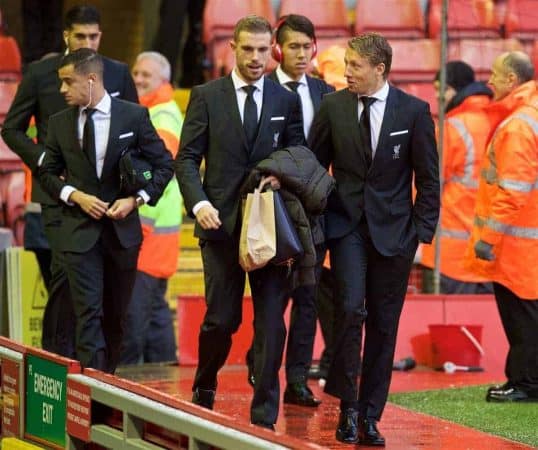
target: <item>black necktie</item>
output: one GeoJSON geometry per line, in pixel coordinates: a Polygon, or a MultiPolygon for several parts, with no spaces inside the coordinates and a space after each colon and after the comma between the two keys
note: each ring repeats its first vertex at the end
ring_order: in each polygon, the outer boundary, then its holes
{"type": "Polygon", "coordinates": [[[245,101],[243,117],[243,125],[249,147],[249,151],[252,151],[257,135],[258,121],[257,108],[256,104],[254,100],[253,94],[256,89],[256,86],[249,85],[242,88],[247,94],[247,97],[245,101]]]}
{"type": "Polygon", "coordinates": [[[82,148],[88,157],[91,163],[95,166],[96,164],[96,157],[95,138],[94,123],[92,117],[96,110],[92,108],[88,108],[84,110],[86,114],[86,119],[83,131],[82,148]]]}
{"type": "Polygon", "coordinates": [[[290,81],[285,84],[294,92],[297,93],[298,88],[301,83],[296,81],[290,81]]]}
{"type": "Polygon", "coordinates": [[[374,103],[376,99],[372,97],[363,96],[359,98],[362,102],[364,107],[359,122],[359,129],[361,138],[363,145],[365,157],[369,167],[372,163],[372,159],[373,151],[371,141],[371,134],[370,111],[370,106],[374,103]]]}

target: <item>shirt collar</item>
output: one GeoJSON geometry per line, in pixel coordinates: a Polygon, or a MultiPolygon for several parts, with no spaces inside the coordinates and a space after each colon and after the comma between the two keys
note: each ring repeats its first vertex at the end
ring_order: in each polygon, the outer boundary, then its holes
{"type": "MultiPolygon", "coordinates": [[[[107,92],[105,90],[105,93],[103,97],[99,102],[97,105],[95,105],[94,109],[106,115],[110,115],[111,105],[111,98],[107,92]]],[[[80,112],[84,111],[87,107],[80,107],[79,110],[80,112]]]]}
{"type": "Polygon", "coordinates": [[[369,97],[375,98],[376,100],[381,102],[385,102],[388,96],[389,92],[389,85],[387,81],[385,81],[382,87],[371,95],[369,97]]]}
{"type": "MultiPolygon", "coordinates": [[[[286,83],[295,81],[297,80],[294,80],[282,70],[281,65],[279,64],[276,70],[277,77],[280,84],[285,85],[286,83]]],[[[304,73],[299,80],[296,81],[301,85],[307,85],[307,81],[306,76],[304,73]]]]}
{"type": "MultiPolygon", "coordinates": [[[[249,84],[247,83],[239,77],[236,72],[237,68],[236,66],[232,71],[231,76],[234,87],[235,90],[238,91],[249,84]]],[[[262,77],[252,84],[254,86],[261,92],[263,93],[264,77],[263,75],[262,77]]]]}

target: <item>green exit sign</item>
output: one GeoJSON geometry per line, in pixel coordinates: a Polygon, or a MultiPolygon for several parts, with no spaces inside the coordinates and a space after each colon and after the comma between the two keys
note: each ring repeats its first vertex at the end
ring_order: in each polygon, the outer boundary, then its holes
{"type": "Polygon", "coordinates": [[[66,389],[67,367],[33,355],[28,354],[26,368],[26,434],[65,448],[66,402],[66,389]]]}

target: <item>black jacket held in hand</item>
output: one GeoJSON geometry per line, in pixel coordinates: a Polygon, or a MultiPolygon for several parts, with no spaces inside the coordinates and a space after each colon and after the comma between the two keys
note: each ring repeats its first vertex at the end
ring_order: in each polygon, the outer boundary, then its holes
{"type": "Polygon", "coordinates": [[[322,230],[316,228],[320,226],[317,218],[325,209],[329,195],[335,187],[335,181],[319,163],[313,153],[307,148],[303,146],[290,146],[274,152],[267,158],[259,162],[253,170],[243,185],[241,191],[245,194],[253,191],[258,184],[262,175],[275,175],[280,181],[281,187],[280,192],[284,200],[289,214],[295,226],[304,250],[303,258],[297,262],[294,273],[293,287],[315,283],[314,272],[316,261],[316,254],[313,236],[321,234],[322,230]]]}
{"type": "MultiPolygon", "coordinates": [[[[77,132],[78,107],[72,107],[50,117],[45,157],[40,172],[40,181],[45,190],[58,202],[62,190],[66,184],[111,204],[119,198],[126,197],[120,190],[119,158],[125,148],[137,146],[153,167],[153,177],[143,190],[150,196],[149,205],[155,205],[173,174],[173,160],[150,122],[147,109],[133,103],[112,98],[109,136],[101,178],[97,176],[95,167],[81,149],[78,141],[77,132]],[[119,136],[130,131],[131,136],[120,140],[119,136]],[[65,173],[65,180],[59,176],[65,173]]],[[[91,248],[99,237],[102,230],[102,222],[92,218],[77,206],[63,205],[61,232],[69,238],[61,241],[62,251],[83,252],[91,248]]],[[[137,209],[124,218],[113,222],[119,241],[124,248],[140,244],[142,237],[141,227],[137,209]]]]}

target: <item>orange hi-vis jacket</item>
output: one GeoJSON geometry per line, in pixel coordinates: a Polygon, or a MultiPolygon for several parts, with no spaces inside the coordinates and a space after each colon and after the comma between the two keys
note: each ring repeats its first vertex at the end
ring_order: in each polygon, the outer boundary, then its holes
{"type": "Polygon", "coordinates": [[[488,145],[481,171],[472,238],[466,254],[468,266],[478,274],[494,281],[506,287],[522,299],[538,301],[538,87],[535,81],[530,81],[521,85],[500,101],[491,105],[490,120],[498,123],[488,145]],[[477,259],[474,254],[474,246],[478,239],[493,245],[494,261],[487,261],[477,259]]]}
{"type": "MultiPolygon", "coordinates": [[[[155,206],[144,205],[138,209],[142,226],[143,236],[142,244],[138,259],[137,269],[156,278],[168,278],[176,272],[179,253],[179,231],[182,220],[182,213],[183,205],[177,179],[173,177],[155,206]]],[[[171,84],[165,84],[153,92],[139,98],[141,105],[148,107],[150,119],[158,134],[164,142],[167,149],[175,156],[178,150],[183,118],[173,98],[173,90],[171,84]]]]}
{"type": "MultiPolygon", "coordinates": [[[[442,211],[440,228],[437,235],[441,238],[440,251],[440,272],[444,275],[461,282],[484,282],[488,280],[464,267],[463,259],[472,230],[480,167],[485,152],[490,129],[487,115],[484,108],[491,103],[488,95],[470,95],[459,105],[447,113],[444,128],[443,160],[442,165],[444,183],[442,188],[441,205],[442,211]]],[[[429,245],[423,244],[421,262],[426,267],[433,268],[435,255],[435,242],[429,245]]]]}

